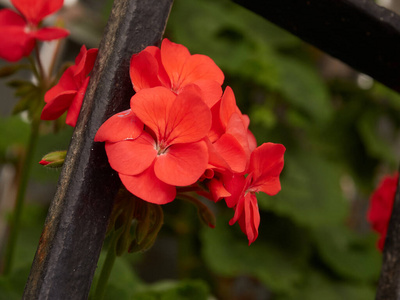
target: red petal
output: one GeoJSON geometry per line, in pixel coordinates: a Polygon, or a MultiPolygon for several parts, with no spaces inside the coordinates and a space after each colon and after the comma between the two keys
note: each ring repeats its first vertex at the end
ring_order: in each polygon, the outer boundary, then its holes
{"type": "Polygon", "coordinates": [[[81,80],[87,76],[89,75],[89,74],[92,70],[98,53],[98,49],[94,48],[87,50],[85,46],[83,45],[75,61],[76,68],[74,71],[74,78],[79,78],[79,80],[81,80]]]}
{"type": "Polygon", "coordinates": [[[213,145],[218,154],[226,161],[229,166],[234,172],[241,173],[245,171],[247,163],[246,153],[242,147],[236,139],[232,135],[228,134],[223,134],[213,145]]]}
{"type": "Polygon", "coordinates": [[[279,192],[281,187],[280,185],[279,176],[283,168],[284,162],[284,157],[285,147],[280,144],[268,143],[264,143],[253,151],[251,157],[250,161],[249,172],[253,172],[253,181],[250,188],[255,191],[261,191],[269,195],[274,195],[279,192]]]}
{"type": "Polygon", "coordinates": [[[197,93],[191,89],[187,89],[177,96],[171,107],[166,124],[165,137],[168,144],[187,143],[198,141],[206,136],[211,126],[211,112],[207,105],[203,102],[197,93]]]}
{"type": "Polygon", "coordinates": [[[79,116],[83,101],[89,81],[89,77],[87,77],[85,81],[75,95],[75,96],[68,110],[66,121],[66,124],[71,125],[69,126],[75,127],[77,121],[79,116]]]}
{"type": "Polygon", "coordinates": [[[127,140],[114,143],[106,143],[105,147],[110,165],[115,170],[119,173],[127,175],[136,175],[142,172],[151,166],[157,155],[154,145],[155,143],[152,137],[144,131],[141,136],[134,140],[127,140]]]}
{"type": "Polygon", "coordinates": [[[232,89],[228,86],[227,86],[221,99],[220,116],[221,124],[226,128],[231,117],[233,113],[236,113],[238,109],[236,103],[235,97],[232,89]]]}
{"type": "MultiPolygon", "coordinates": [[[[193,83],[193,84],[199,87],[203,101],[211,108],[212,107],[221,99],[222,91],[221,85],[215,81],[211,80],[198,80],[193,83]]],[[[188,86],[187,84],[183,89],[183,90],[187,88],[188,86]]]]}
{"type": "Polygon", "coordinates": [[[194,183],[199,179],[206,169],[208,160],[208,151],[205,142],[201,141],[200,142],[185,144],[177,144],[170,146],[165,154],[162,154],[157,157],[154,167],[155,173],[158,178],[164,182],[172,185],[181,186],[189,185],[194,183]]]}
{"type": "Polygon", "coordinates": [[[196,54],[189,57],[186,61],[182,69],[179,80],[181,80],[181,87],[188,84],[200,80],[209,80],[216,81],[221,86],[224,80],[224,75],[221,70],[210,57],[200,54],[196,54]]]}
{"type": "Polygon", "coordinates": [[[155,88],[141,90],[134,95],[131,99],[131,109],[143,123],[148,126],[156,135],[159,142],[163,136],[164,137],[165,133],[167,118],[170,112],[173,103],[176,97],[174,93],[167,89],[163,87],[153,87],[155,88]]]}
{"type": "Polygon", "coordinates": [[[241,217],[244,210],[245,201],[245,197],[246,196],[242,195],[241,196],[238,200],[237,204],[234,209],[235,209],[235,213],[233,218],[229,221],[229,225],[232,225],[239,220],[240,216],[241,217]]]}
{"type": "Polygon", "coordinates": [[[249,130],[247,130],[247,138],[250,151],[251,152],[252,152],[256,149],[257,145],[257,142],[255,137],[251,131],[249,130]]]}
{"type": "Polygon", "coordinates": [[[25,19],[15,12],[9,9],[1,9],[0,12],[0,31],[2,31],[7,27],[13,27],[13,26],[22,28],[22,31],[25,26],[27,26],[27,23],[25,19]]]}
{"type": "Polygon", "coordinates": [[[151,166],[142,173],[134,176],[119,174],[121,180],[124,185],[131,193],[144,200],[151,203],[160,204],[165,204],[173,201],[176,195],[176,188],[161,181],[156,177],[154,173],[153,166],[151,166]]]}
{"type": "Polygon", "coordinates": [[[130,61],[130,76],[133,86],[133,87],[136,92],[142,89],[147,88],[151,88],[157,86],[161,86],[161,82],[158,78],[158,63],[155,57],[146,51],[143,51],[138,54],[133,55],[130,61]]]}
{"type": "Polygon", "coordinates": [[[8,9],[0,10],[0,58],[4,59],[8,61],[13,62],[17,61],[30,54],[34,47],[35,43],[35,39],[29,34],[25,32],[26,22],[21,16],[14,12],[8,9]]]}
{"type": "Polygon", "coordinates": [[[225,134],[225,130],[222,125],[220,119],[220,102],[218,102],[211,108],[212,118],[212,125],[208,135],[207,135],[211,142],[215,142],[224,132],[225,134]]]}
{"type": "Polygon", "coordinates": [[[38,39],[43,41],[47,41],[59,39],[63,38],[69,35],[69,31],[61,28],[53,27],[45,27],[40,29],[33,33],[33,36],[38,39]]]}
{"type": "MultiPolygon", "coordinates": [[[[227,172],[222,174],[222,180],[226,189],[231,195],[230,197],[225,197],[225,199],[227,206],[231,208],[236,206],[237,205],[238,205],[240,199],[243,195],[243,193],[247,186],[246,185],[248,181],[244,176],[244,175],[235,174],[227,172]]],[[[235,220],[233,223],[236,222],[235,220]]]]}
{"type": "Polygon", "coordinates": [[[116,142],[128,139],[135,139],[142,133],[143,129],[143,124],[130,109],[125,111],[118,113],[109,118],[106,122],[104,122],[97,132],[94,140],[100,142],[106,141],[109,142],[116,142]]]}
{"type": "Polygon", "coordinates": [[[76,91],[68,91],[60,93],[52,99],[48,99],[46,104],[43,109],[41,115],[41,119],[44,120],[54,120],[60,117],[68,108],[71,104],[76,94],[76,91]]]}
{"type": "Polygon", "coordinates": [[[58,83],[48,91],[46,93],[44,99],[46,103],[50,101],[51,101],[51,99],[58,96],[58,94],[65,92],[77,92],[79,89],[79,87],[75,81],[73,75],[76,66],[72,66],[66,69],[66,70],[61,77],[58,83]]]}
{"type": "Polygon", "coordinates": [[[231,195],[225,188],[221,181],[215,178],[212,178],[208,183],[208,187],[212,196],[213,201],[217,202],[219,200],[223,198],[231,196],[231,195]]]}
{"type": "Polygon", "coordinates": [[[226,132],[227,133],[233,136],[239,143],[244,151],[246,155],[246,167],[247,165],[248,160],[249,161],[251,153],[248,141],[248,132],[243,123],[241,117],[238,113],[233,113],[231,116],[227,125],[226,132]]]}
{"type": "Polygon", "coordinates": [[[47,16],[55,12],[61,8],[63,4],[63,0],[50,0],[52,1],[46,0],[11,0],[12,3],[30,23],[36,25],[47,16]]]}
{"type": "Polygon", "coordinates": [[[210,168],[217,168],[223,170],[230,170],[231,172],[231,169],[227,163],[217,151],[215,147],[213,145],[208,138],[205,138],[205,141],[207,145],[208,149],[208,155],[209,159],[208,163],[210,168]]]}
{"type": "Polygon", "coordinates": [[[239,219],[239,224],[242,230],[247,236],[249,241],[249,245],[255,241],[258,236],[258,229],[260,222],[260,218],[258,206],[256,196],[250,193],[248,193],[245,197],[244,212],[239,219]]]}
{"type": "Polygon", "coordinates": [[[190,53],[186,47],[182,45],[171,42],[167,39],[163,39],[161,47],[161,60],[167,74],[168,74],[173,89],[180,87],[180,83],[183,79],[181,76],[182,70],[187,60],[190,56],[190,53]]]}
{"type": "Polygon", "coordinates": [[[40,162],[39,160],[39,164],[43,165],[44,166],[48,165],[49,164],[51,163],[45,160],[41,160],[40,162]]]}
{"type": "Polygon", "coordinates": [[[149,46],[143,51],[145,51],[149,53],[156,59],[158,66],[158,77],[161,82],[163,86],[168,87],[166,88],[171,89],[171,82],[168,76],[162,63],[161,56],[161,52],[160,48],[153,46],[149,46]]]}

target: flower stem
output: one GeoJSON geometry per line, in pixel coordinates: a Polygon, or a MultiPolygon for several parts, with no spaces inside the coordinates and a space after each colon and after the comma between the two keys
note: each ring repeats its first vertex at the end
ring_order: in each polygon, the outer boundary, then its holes
{"type": "Polygon", "coordinates": [[[15,252],[15,248],[18,236],[20,226],[20,222],[22,213],[26,190],[29,178],[30,170],[31,165],[39,134],[39,129],[40,121],[33,120],[31,124],[31,131],[29,139],[26,153],[21,166],[21,170],[20,181],[19,180],[17,195],[13,214],[10,220],[10,232],[5,252],[4,259],[4,267],[3,272],[5,276],[10,273],[12,266],[15,252]]]}
{"type": "Polygon", "coordinates": [[[114,232],[113,232],[112,236],[107,253],[107,255],[102,267],[100,275],[95,289],[94,296],[92,299],[101,300],[103,299],[105,294],[107,283],[111,273],[116,257],[116,246],[118,239],[119,235],[114,232]]]}
{"type": "Polygon", "coordinates": [[[45,85],[47,82],[47,77],[42,64],[40,56],[40,51],[38,46],[36,43],[35,48],[35,55],[36,61],[39,71],[39,75],[42,80],[45,81],[45,85]]]}

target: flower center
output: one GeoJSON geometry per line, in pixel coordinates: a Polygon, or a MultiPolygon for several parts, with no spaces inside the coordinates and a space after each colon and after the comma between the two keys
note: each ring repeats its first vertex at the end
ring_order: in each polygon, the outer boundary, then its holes
{"type": "Polygon", "coordinates": [[[166,153],[168,151],[168,147],[169,147],[167,143],[163,140],[161,141],[160,141],[157,147],[157,155],[161,155],[166,153]]]}
{"type": "Polygon", "coordinates": [[[36,31],[37,27],[33,24],[29,23],[25,26],[24,31],[24,32],[28,34],[32,32],[36,31]]]}

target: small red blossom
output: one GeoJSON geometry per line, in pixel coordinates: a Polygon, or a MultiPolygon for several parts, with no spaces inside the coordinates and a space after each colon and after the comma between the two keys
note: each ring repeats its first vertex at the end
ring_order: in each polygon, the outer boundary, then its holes
{"type": "Polygon", "coordinates": [[[61,28],[51,27],[41,27],[39,23],[47,16],[54,13],[61,8],[64,0],[10,0],[19,13],[9,9],[4,9],[0,10],[0,57],[8,61],[13,62],[20,60],[21,58],[30,54],[35,46],[36,40],[47,41],[63,38],[70,33],[66,30],[61,28]]]}
{"type": "Polygon", "coordinates": [[[280,144],[268,143],[264,143],[253,151],[251,155],[250,162],[246,177],[242,175],[234,174],[224,174],[222,179],[226,190],[232,195],[229,197],[224,197],[228,207],[232,207],[236,210],[234,216],[229,223],[231,225],[238,221],[242,231],[247,235],[250,244],[255,241],[258,235],[258,229],[260,222],[260,218],[257,201],[256,193],[263,192],[271,196],[275,195],[280,191],[281,187],[279,176],[283,168],[285,147],[280,144]]]}
{"type": "Polygon", "coordinates": [[[58,84],[51,88],[45,95],[44,99],[46,103],[41,115],[41,120],[54,120],[58,118],[67,110],[66,124],[75,127],[79,115],[83,100],[89,81],[89,73],[92,71],[96,57],[97,57],[98,49],[93,49],[87,50],[85,46],[82,46],[80,52],[75,61],[75,65],[71,66],[64,72],[59,81],[58,84]]]}
{"type": "Polygon", "coordinates": [[[122,182],[129,191],[146,201],[158,204],[162,204],[170,202],[175,198],[176,192],[175,186],[186,186],[195,183],[206,170],[208,159],[208,152],[206,144],[203,140],[210,129],[211,123],[211,113],[208,107],[193,90],[185,90],[177,96],[164,87],[157,87],[150,89],[144,89],[136,93],[131,100],[131,111],[127,113],[126,121],[117,120],[118,117],[113,117],[101,126],[94,141],[106,141],[105,147],[111,167],[118,172],[122,182]],[[111,139],[113,135],[122,137],[119,131],[117,122],[124,122],[136,127],[133,139],[131,130],[127,130],[125,138],[118,141],[111,139]],[[145,129],[136,137],[140,130],[140,124],[145,124],[145,129]]]}
{"type": "Polygon", "coordinates": [[[378,187],[371,196],[370,201],[370,206],[367,215],[367,219],[371,224],[373,229],[380,234],[377,246],[382,252],[384,245],[385,241],[390,218],[391,216],[398,182],[399,174],[397,173],[392,176],[387,176],[382,179],[378,187]]]}
{"type": "Polygon", "coordinates": [[[138,54],[132,56],[130,66],[130,75],[133,86],[136,92],[143,89],[159,86],[163,86],[178,94],[191,85],[195,85],[199,90],[204,102],[210,107],[214,105],[220,98],[222,94],[221,86],[224,80],[224,74],[211,58],[207,56],[198,54],[192,55],[185,46],[174,43],[164,38],[160,48],[154,46],[150,46],[146,48],[138,54]]]}

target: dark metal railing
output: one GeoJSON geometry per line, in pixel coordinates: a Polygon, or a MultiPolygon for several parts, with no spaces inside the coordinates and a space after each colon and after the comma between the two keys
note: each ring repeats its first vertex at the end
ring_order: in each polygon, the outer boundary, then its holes
{"type": "Polygon", "coordinates": [[[62,172],[59,180],[56,194],[51,204],[24,294],[23,299],[87,299],[105,234],[115,195],[120,185],[119,177],[109,166],[103,144],[92,142],[97,130],[106,119],[115,113],[129,107],[129,101],[133,91],[129,76],[129,62],[132,54],[139,52],[147,46],[158,44],[162,37],[173,0],[115,0],[114,5],[99,48],[99,52],[85,98],[79,119],[72,138],[62,172]]]}

